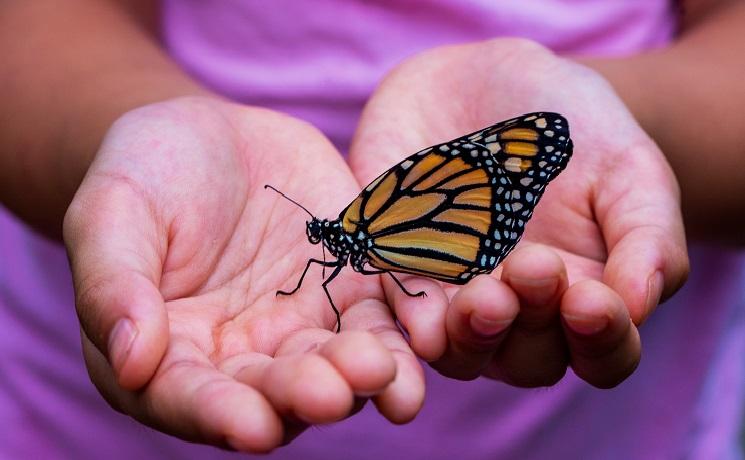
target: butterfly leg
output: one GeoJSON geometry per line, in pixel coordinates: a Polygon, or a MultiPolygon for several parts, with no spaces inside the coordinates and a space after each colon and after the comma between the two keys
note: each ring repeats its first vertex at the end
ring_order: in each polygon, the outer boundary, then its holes
{"type": "Polygon", "coordinates": [[[275,295],[291,295],[300,289],[305,276],[312,263],[316,263],[321,265],[325,267],[336,267],[341,268],[338,261],[334,261],[328,262],[315,259],[309,259],[296,287],[290,291],[284,291],[278,290],[275,295]]]}
{"type": "Polygon", "coordinates": [[[328,290],[327,285],[339,274],[343,267],[343,265],[336,265],[336,267],[329,277],[321,284],[325,292],[334,312],[336,316],[336,325],[337,323],[336,333],[340,332],[341,323],[340,314],[339,310],[336,307],[328,290]]]}
{"type": "Polygon", "coordinates": [[[411,297],[426,297],[426,293],[425,291],[421,291],[417,293],[412,293],[408,291],[400,281],[391,272],[387,272],[405,294],[411,297]]]}
{"type": "Polygon", "coordinates": [[[385,270],[364,270],[364,269],[359,272],[366,275],[382,274],[387,272],[391,277],[401,289],[405,294],[411,297],[426,297],[426,291],[421,291],[417,293],[412,293],[406,289],[402,283],[389,271],[385,270]]]}

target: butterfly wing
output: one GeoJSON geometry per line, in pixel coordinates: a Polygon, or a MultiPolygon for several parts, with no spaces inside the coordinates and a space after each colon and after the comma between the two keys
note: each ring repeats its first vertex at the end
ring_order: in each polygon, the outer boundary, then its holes
{"type": "Polygon", "coordinates": [[[407,158],[384,173],[367,186],[360,194],[340,215],[344,230],[355,239],[366,242],[366,256],[370,265],[378,269],[417,274],[456,284],[463,284],[478,274],[491,272],[519,241],[525,226],[546,186],[566,165],[571,155],[572,147],[566,120],[556,113],[531,113],[423,150],[407,158]]]}

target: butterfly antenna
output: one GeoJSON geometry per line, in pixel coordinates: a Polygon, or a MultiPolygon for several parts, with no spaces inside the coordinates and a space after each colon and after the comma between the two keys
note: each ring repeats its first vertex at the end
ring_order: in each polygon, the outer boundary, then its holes
{"type": "Polygon", "coordinates": [[[315,219],[315,216],[303,206],[294,200],[286,196],[285,194],[274,187],[270,185],[267,184],[263,187],[266,189],[268,188],[276,192],[289,201],[295,204],[302,209],[307,213],[313,218],[315,219]]]}

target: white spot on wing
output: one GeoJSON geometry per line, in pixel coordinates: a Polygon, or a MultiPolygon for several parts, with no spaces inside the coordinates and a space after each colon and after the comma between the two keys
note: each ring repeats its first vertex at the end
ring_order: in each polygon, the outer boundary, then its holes
{"type": "Polygon", "coordinates": [[[522,161],[520,158],[514,157],[509,157],[504,163],[505,169],[511,172],[520,172],[521,170],[522,161]]]}

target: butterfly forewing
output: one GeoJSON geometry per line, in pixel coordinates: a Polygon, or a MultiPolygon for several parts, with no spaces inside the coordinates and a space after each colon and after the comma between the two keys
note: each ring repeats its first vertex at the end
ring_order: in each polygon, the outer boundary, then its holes
{"type": "Polygon", "coordinates": [[[407,158],[374,180],[340,215],[343,228],[352,238],[367,242],[365,249],[369,265],[378,269],[418,274],[461,285],[477,274],[491,272],[516,244],[547,183],[565,167],[571,153],[571,142],[566,121],[559,114],[534,112],[423,150],[407,158]]]}

